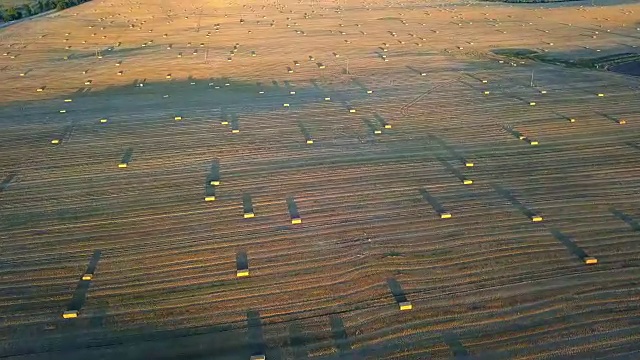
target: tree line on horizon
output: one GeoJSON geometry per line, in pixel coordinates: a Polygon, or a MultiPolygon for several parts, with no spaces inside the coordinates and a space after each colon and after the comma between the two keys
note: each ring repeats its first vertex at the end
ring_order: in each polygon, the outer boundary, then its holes
{"type": "Polygon", "coordinates": [[[91,0],[39,0],[33,2],[7,8],[0,6],[0,20],[6,22],[21,19],[52,10],[61,10],[75,6],[91,0]]]}

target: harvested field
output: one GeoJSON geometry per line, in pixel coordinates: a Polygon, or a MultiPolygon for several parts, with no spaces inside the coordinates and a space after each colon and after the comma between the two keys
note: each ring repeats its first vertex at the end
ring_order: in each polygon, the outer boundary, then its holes
{"type": "Polygon", "coordinates": [[[0,29],[0,142],[0,314],[0,356],[18,359],[94,359],[185,358],[246,359],[263,353],[267,359],[441,359],[469,357],[485,359],[636,358],[640,352],[640,247],[637,240],[640,229],[640,85],[636,76],[500,56],[500,49],[526,49],[571,60],[573,55],[596,57],[634,52],[640,41],[640,5],[582,6],[581,2],[550,7],[448,2],[263,2],[94,0],[79,6],[0,29]]]}

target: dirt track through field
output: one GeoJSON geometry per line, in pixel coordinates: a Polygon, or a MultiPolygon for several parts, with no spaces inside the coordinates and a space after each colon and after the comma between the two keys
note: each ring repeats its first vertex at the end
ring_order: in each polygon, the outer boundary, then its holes
{"type": "Polygon", "coordinates": [[[262,352],[269,359],[417,359],[434,358],[525,359],[619,357],[635,358],[640,350],[639,319],[640,143],[638,78],[614,73],[515,60],[492,54],[495,49],[530,49],[569,59],[635,52],[640,40],[639,4],[593,7],[583,3],[548,7],[489,3],[304,1],[266,2],[94,0],[83,5],[0,29],[0,144],[0,357],[86,359],[189,358],[244,359],[262,352]],[[63,311],[81,305],[76,319],[62,319],[63,311]],[[400,311],[398,301],[410,301],[413,309],[400,311]],[[248,264],[248,276],[238,276],[248,264]]]}

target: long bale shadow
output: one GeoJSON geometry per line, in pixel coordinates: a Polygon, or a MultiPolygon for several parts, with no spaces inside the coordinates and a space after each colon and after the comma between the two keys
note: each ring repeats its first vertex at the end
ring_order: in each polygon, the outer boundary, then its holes
{"type": "Polygon", "coordinates": [[[311,79],[310,82],[315,90],[319,93],[324,101],[328,101],[331,100],[331,97],[328,91],[328,90],[322,88],[320,85],[319,81],[316,79],[311,79]]]}
{"type": "Polygon", "coordinates": [[[593,111],[597,114],[616,124],[620,122],[621,118],[614,116],[598,111],[593,111]]]}
{"type": "Polygon", "coordinates": [[[205,200],[209,199],[214,200],[215,200],[216,194],[215,187],[209,184],[205,184],[205,191],[204,189],[205,196],[205,200]]]}
{"type": "Polygon", "coordinates": [[[444,140],[439,137],[435,135],[430,135],[431,139],[447,152],[454,158],[459,162],[463,164],[467,164],[469,162],[468,161],[467,157],[463,155],[445,142],[444,140]]]}
{"type": "Polygon", "coordinates": [[[426,72],[421,71],[414,67],[410,66],[406,66],[406,68],[415,73],[422,76],[423,72],[424,73],[426,72]]]}
{"type": "Polygon", "coordinates": [[[246,251],[242,250],[241,250],[236,253],[236,263],[237,269],[238,271],[242,270],[246,270],[249,268],[248,257],[246,251]]]}
{"type": "Polygon", "coordinates": [[[391,126],[386,119],[379,114],[380,113],[375,112],[374,115],[374,119],[379,123],[381,127],[386,128],[390,128],[391,126]]]}
{"type": "Polygon", "coordinates": [[[408,301],[405,292],[400,284],[397,280],[393,278],[389,278],[388,280],[387,278],[387,284],[393,297],[397,304],[403,303],[408,301]]]}
{"type": "Polygon", "coordinates": [[[234,112],[230,112],[228,116],[229,122],[230,128],[231,126],[232,131],[237,132],[239,131],[239,120],[237,114],[234,112]]]}
{"type": "Polygon", "coordinates": [[[205,182],[209,185],[216,186],[220,185],[220,163],[218,159],[214,159],[210,167],[210,171],[205,182]]]}
{"type": "Polygon", "coordinates": [[[75,129],[75,124],[72,120],[72,122],[64,127],[61,133],[60,138],[62,139],[63,143],[63,144],[69,141],[71,138],[75,129]]]}
{"type": "Polygon", "coordinates": [[[352,83],[356,85],[357,87],[366,92],[370,93],[372,91],[366,87],[360,80],[354,78],[353,80],[352,78],[352,83]]]}
{"type": "Polygon", "coordinates": [[[132,159],[133,149],[134,148],[130,147],[126,149],[121,159],[121,163],[123,164],[127,164],[130,163],[131,159],[132,159]]]}
{"type": "Polygon", "coordinates": [[[525,206],[513,195],[511,191],[504,188],[497,184],[491,184],[491,185],[497,193],[512,204],[516,209],[529,218],[532,218],[536,216],[536,213],[525,206]]]}
{"type": "Polygon", "coordinates": [[[77,285],[76,289],[68,306],[66,311],[77,311],[79,312],[82,308],[86,300],[87,293],[89,289],[91,283],[92,282],[80,279],[77,285]]]}
{"type": "Polygon", "coordinates": [[[308,141],[312,139],[310,134],[308,130],[302,121],[298,121],[298,125],[302,134],[303,134],[304,138],[308,141]]]}
{"type": "Polygon", "coordinates": [[[453,175],[457,178],[462,182],[463,182],[467,179],[461,171],[455,168],[445,159],[440,156],[436,156],[436,158],[449,173],[453,175]]]}
{"type": "Polygon", "coordinates": [[[503,126],[503,130],[505,131],[512,136],[520,140],[524,140],[526,137],[527,136],[513,128],[505,126],[503,126]]]}
{"type": "Polygon", "coordinates": [[[97,266],[99,260],[101,256],[101,250],[96,250],[93,254],[90,260],[89,264],[85,273],[79,281],[71,301],[67,307],[67,311],[80,311],[84,305],[91,282],[97,266]]]}
{"type": "Polygon", "coordinates": [[[291,322],[288,327],[289,337],[289,343],[292,353],[294,359],[308,359],[308,354],[305,348],[306,340],[302,332],[300,325],[296,322],[291,322]]]}
{"type": "Polygon", "coordinates": [[[228,125],[229,123],[230,118],[225,107],[221,107],[220,110],[220,123],[223,125],[228,125]]]}
{"type": "Polygon", "coordinates": [[[287,198],[287,204],[289,213],[292,220],[295,219],[299,219],[300,217],[299,211],[296,203],[293,197],[291,196],[287,198]]]}
{"type": "Polygon", "coordinates": [[[610,210],[612,212],[614,216],[628,224],[634,231],[640,231],[640,223],[627,214],[614,208],[610,210]]]}
{"type": "Polygon", "coordinates": [[[254,310],[247,311],[247,324],[248,328],[247,341],[247,347],[250,352],[252,356],[255,355],[265,355],[266,347],[264,341],[264,335],[263,328],[260,317],[259,312],[254,310]]]}
{"type": "Polygon", "coordinates": [[[552,229],[551,232],[555,238],[559,241],[575,256],[584,261],[584,259],[588,257],[588,255],[583,249],[576,245],[574,241],[568,236],[556,229],[552,229]]]}
{"type": "Polygon", "coordinates": [[[334,345],[338,351],[338,355],[340,358],[344,357],[348,354],[351,349],[351,343],[346,332],[344,324],[341,318],[337,315],[331,315],[329,319],[331,328],[332,336],[334,341],[334,345]]]}
{"type": "Polygon", "coordinates": [[[460,340],[458,335],[452,332],[448,332],[441,335],[444,343],[448,346],[455,360],[467,360],[471,358],[470,354],[466,348],[460,340]]]}
{"type": "Polygon", "coordinates": [[[102,254],[101,250],[96,250],[93,254],[91,258],[88,266],[86,271],[85,272],[86,275],[91,275],[92,277],[95,273],[96,268],[102,254]]]}
{"type": "Polygon", "coordinates": [[[363,122],[367,128],[368,128],[370,133],[379,134],[381,133],[381,131],[373,122],[366,118],[363,118],[363,122]]]}
{"type": "Polygon", "coordinates": [[[437,214],[441,214],[445,212],[447,212],[446,211],[439,201],[436,198],[429,194],[429,192],[425,189],[420,189],[420,192],[424,200],[427,201],[437,214]]]}
{"type": "Polygon", "coordinates": [[[250,214],[254,214],[254,209],[253,207],[251,194],[247,193],[243,193],[243,213],[245,214],[245,218],[250,216],[250,214]]]}

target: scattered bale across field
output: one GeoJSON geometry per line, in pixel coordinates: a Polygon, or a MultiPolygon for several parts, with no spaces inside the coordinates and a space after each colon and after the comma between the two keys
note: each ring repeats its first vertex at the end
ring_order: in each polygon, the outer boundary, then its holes
{"type": "Polygon", "coordinates": [[[287,200],[287,204],[292,224],[301,224],[302,222],[298,208],[296,203],[293,197],[288,197],[287,200]]]}

